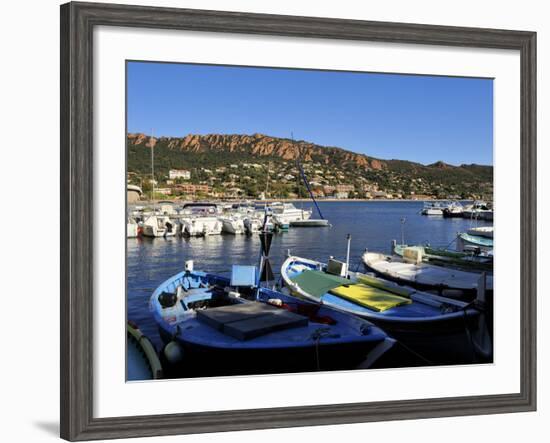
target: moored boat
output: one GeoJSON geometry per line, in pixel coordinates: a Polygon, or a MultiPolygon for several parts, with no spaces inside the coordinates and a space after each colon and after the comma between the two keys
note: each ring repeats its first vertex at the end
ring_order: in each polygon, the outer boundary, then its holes
{"type": "Polygon", "coordinates": [[[467,303],[401,286],[389,281],[356,272],[347,271],[346,264],[332,259],[326,264],[299,257],[289,256],[282,266],[281,274],[285,287],[295,296],[315,301],[324,305],[365,318],[381,327],[391,336],[419,355],[429,364],[445,364],[470,363],[477,361],[490,361],[492,354],[492,347],[485,324],[484,314],[467,303]]]}
{"type": "Polygon", "coordinates": [[[300,300],[285,294],[255,285],[257,269],[252,267],[234,267],[231,279],[189,269],[172,277],[160,285],[151,296],[150,307],[164,342],[180,350],[180,366],[182,373],[188,376],[197,376],[341,369],[349,369],[359,366],[366,368],[371,366],[396,343],[371,322],[316,303],[300,300]]]}
{"type": "Polygon", "coordinates": [[[472,235],[468,233],[460,233],[457,238],[457,250],[460,251],[472,251],[470,250],[488,252],[494,250],[494,243],[493,239],[485,236],[476,235],[472,235]]]}
{"type": "Polygon", "coordinates": [[[217,205],[213,203],[188,203],[183,206],[181,213],[180,230],[182,235],[192,237],[215,235],[221,234],[222,230],[222,223],[218,218],[219,214],[217,205]]]}
{"type": "Polygon", "coordinates": [[[438,203],[429,202],[429,203],[425,202],[423,208],[421,211],[422,216],[423,215],[434,216],[442,216],[443,214],[443,207],[438,203]]]}
{"type": "Polygon", "coordinates": [[[486,254],[472,252],[460,252],[420,245],[413,246],[409,245],[397,244],[393,241],[392,246],[392,253],[401,257],[408,255],[414,256],[416,260],[440,266],[449,267],[480,272],[493,272],[493,257],[486,254]]]}
{"type": "Polygon", "coordinates": [[[453,218],[462,217],[463,215],[464,207],[458,202],[450,202],[443,210],[443,216],[446,218],[453,218]]]}
{"type": "MultiPolygon", "coordinates": [[[[408,285],[418,289],[438,291],[441,295],[448,296],[468,297],[477,295],[480,274],[478,273],[432,265],[422,262],[417,258],[403,258],[396,256],[390,256],[380,253],[365,251],[362,257],[363,263],[368,270],[375,273],[381,277],[398,283],[408,285]]],[[[493,288],[493,275],[487,275],[486,290],[492,292],[493,288]]]]}
{"type": "Polygon", "coordinates": [[[240,214],[229,214],[231,215],[226,215],[219,218],[219,220],[222,224],[222,232],[229,234],[237,235],[240,234],[244,234],[246,231],[243,218],[240,214]]]}
{"type": "Polygon", "coordinates": [[[494,237],[494,227],[492,226],[477,226],[479,227],[475,227],[468,229],[467,234],[477,236],[485,237],[493,239],[494,237]]]}
{"type": "Polygon", "coordinates": [[[142,229],[142,235],[148,237],[165,237],[174,236],[176,232],[176,228],[172,220],[168,216],[152,214],[143,222],[142,229]]]}

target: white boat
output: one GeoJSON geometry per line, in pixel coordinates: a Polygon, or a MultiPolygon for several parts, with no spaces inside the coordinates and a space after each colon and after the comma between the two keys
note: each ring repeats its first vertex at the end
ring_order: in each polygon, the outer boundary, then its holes
{"type": "Polygon", "coordinates": [[[146,219],[143,224],[142,229],[142,235],[148,237],[163,237],[174,236],[176,232],[176,227],[174,223],[170,219],[168,216],[160,215],[153,214],[146,219]]]}
{"type": "Polygon", "coordinates": [[[255,215],[251,215],[249,216],[244,218],[243,222],[245,230],[247,234],[257,233],[261,231],[263,223],[263,220],[259,217],[253,216],[255,215]]]}
{"type": "Polygon", "coordinates": [[[239,214],[233,214],[220,217],[219,220],[222,224],[222,232],[235,235],[240,234],[245,234],[245,227],[243,217],[239,214]]]}
{"type": "MultiPolygon", "coordinates": [[[[480,277],[479,273],[465,271],[426,264],[421,261],[421,256],[414,261],[411,257],[407,258],[403,258],[396,256],[389,256],[384,254],[366,251],[362,257],[364,265],[370,270],[382,277],[395,282],[412,286],[416,288],[430,290],[438,290],[442,295],[451,296],[455,295],[453,291],[460,291],[462,295],[468,293],[476,293],[478,284],[480,277]]],[[[492,291],[493,287],[493,275],[487,275],[486,284],[487,290],[492,291]]]]}
{"type": "Polygon", "coordinates": [[[283,225],[290,225],[291,222],[303,220],[307,220],[311,217],[312,211],[311,209],[305,210],[296,208],[293,203],[289,203],[273,202],[270,206],[273,216],[274,221],[279,224],[283,225]]]}
{"type": "Polygon", "coordinates": [[[217,205],[213,203],[188,203],[183,206],[181,213],[180,225],[179,230],[182,235],[193,237],[201,236],[216,235],[221,234],[222,230],[222,222],[218,219],[219,215],[217,205]]]}
{"type": "Polygon", "coordinates": [[[475,227],[468,229],[467,233],[471,235],[485,237],[489,238],[493,238],[494,232],[494,227],[492,226],[483,226],[481,227],[475,227]]]}
{"type": "Polygon", "coordinates": [[[424,203],[424,206],[421,212],[422,215],[426,215],[430,216],[432,215],[436,215],[438,216],[443,215],[443,205],[442,207],[439,203],[435,203],[429,202],[431,203],[424,203]]]}
{"type": "Polygon", "coordinates": [[[134,238],[138,237],[138,225],[136,221],[131,217],[128,217],[127,222],[127,238],[134,238]]]}

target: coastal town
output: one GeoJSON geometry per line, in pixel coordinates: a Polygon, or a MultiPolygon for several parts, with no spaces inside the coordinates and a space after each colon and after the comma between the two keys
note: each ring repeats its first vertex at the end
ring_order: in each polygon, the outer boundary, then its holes
{"type": "Polygon", "coordinates": [[[195,138],[199,144],[194,144],[186,138],[175,147],[174,139],[164,138],[155,139],[153,148],[149,137],[130,134],[128,144],[131,154],[127,177],[128,185],[148,199],[181,199],[185,200],[216,199],[224,200],[247,199],[261,200],[268,199],[297,199],[307,197],[309,192],[304,188],[302,174],[306,175],[311,193],[316,199],[393,199],[426,200],[437,199],[456,200],[460,199],[483,200],[492,195],[492,167],[473,165],[452,166],[441,162],[426,166],[398,160],[382,161],[371,159],[336,148],[319,147],[306,143],[270,138],[266,141],[256,135],[251,141],[244,137],[223,139],[220,145],[220,136],[213,140],[207,137],[195,138]],[[151,149],[155,150],[156,166],[152,179],[150,162],[151,149]],[[258,156],[258,147],[263,143],[273,148],[258,156]]]}

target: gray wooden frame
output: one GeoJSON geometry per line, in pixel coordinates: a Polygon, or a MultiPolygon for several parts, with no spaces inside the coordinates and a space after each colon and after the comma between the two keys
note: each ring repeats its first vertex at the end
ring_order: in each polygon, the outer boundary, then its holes
{"type": "Polygon", "coordinates": [[[71,441],[82,440],[275,428],[450,416],[531,411],[536,410],[536,33],[528,32],[319,18],[85,3],[70,3],[61,6],[61,304],[61,437],[71,441]],[[521,243],[521,393],[511,394],[312,406],[253,410],[104,418],[93,418],[93,333],[93,234],[90,228],[93,224],[92,61],[93,28],[100,25],[289,36],[488,48],[511,49],[519,51],[521,59],[521,243]]]}

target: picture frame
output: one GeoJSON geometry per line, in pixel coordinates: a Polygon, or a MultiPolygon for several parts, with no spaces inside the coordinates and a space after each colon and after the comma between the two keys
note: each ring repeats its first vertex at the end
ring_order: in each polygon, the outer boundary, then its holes
{"type": "Polygon", "coordinates": [[[89,3],[76,3],[61,5],[61,183],[61,258],[61,363],[61,437],[68,441],[245,430],[470,415],[532,411],[536,410],[536,33],[532,32],[320,18],[89,3]],[[93,29],[98,26],[108,26],[233,33],[308,38],[367,41],[404,44],[440,45],[454,47],[507,49],[519,51],[521,67],[521,148],[521,253],[521,270],[520,316],[521,320],[520,393],[508,394],[306,406],[263,409],[102,418],[94,417],[93,322],[94,237],[90,227],[94,216],[93,193],[93,55],[93,29]]]}

